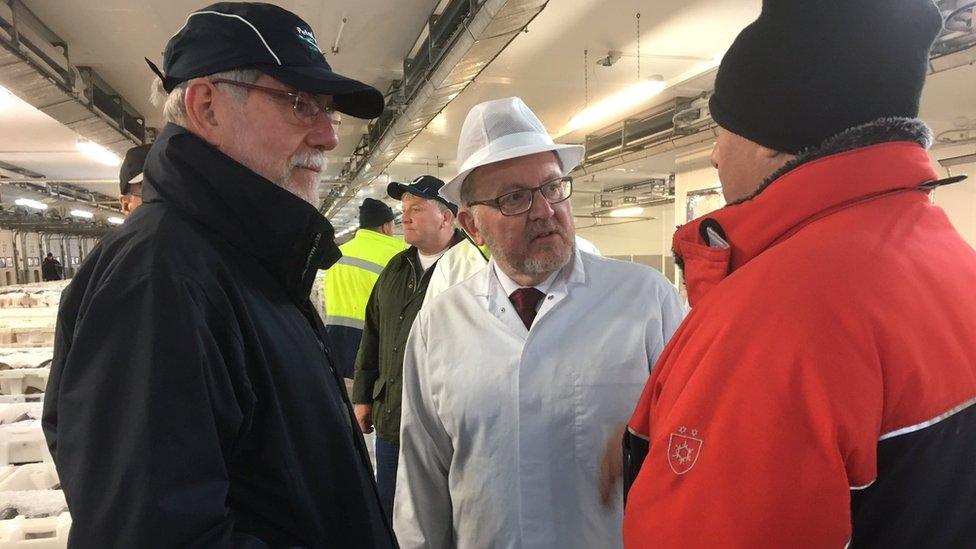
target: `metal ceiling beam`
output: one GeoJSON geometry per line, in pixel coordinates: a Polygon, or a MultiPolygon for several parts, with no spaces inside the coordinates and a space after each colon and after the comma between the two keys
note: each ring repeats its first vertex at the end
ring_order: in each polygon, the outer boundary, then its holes
{"type": "Polygon", "coordinates": [[[0,1],[0,85],[85,138],[122,155],[130,148],[145,141],[146,133],[143,116],[110,87],[91,69],[72,65],[68,55],[68,45],[47,28],[18,0],[0,1]]]}

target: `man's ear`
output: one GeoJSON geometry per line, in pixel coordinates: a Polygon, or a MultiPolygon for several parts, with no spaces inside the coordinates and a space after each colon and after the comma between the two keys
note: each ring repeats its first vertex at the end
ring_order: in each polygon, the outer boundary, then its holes
{"type": "Polygon", "coordinates": [[[217,111],[217,104],[221,98],[217,97],[216,85],[205,78],[196,78],[188,82],[184,97],[186,113],[187,128],[212,145],[219,148],[223,137],[229,133],[218,131],[221,121],[217,111]]]}
{"type": "Polygon", "coordinates": [[[464,230],[478,246],[483,246],[485,243],[483,236],[478,230],[474,221],[474,216],[468,208],[464,208],[459,211],[458,217],[458,221],[464,230]]]}
{"type": "Polygon", "coordinates": [[[453,213],[449,209],[445,209],[441,211],[442,215],[443,221],[442,227],[453,227],[455,217],[453,213]]]}

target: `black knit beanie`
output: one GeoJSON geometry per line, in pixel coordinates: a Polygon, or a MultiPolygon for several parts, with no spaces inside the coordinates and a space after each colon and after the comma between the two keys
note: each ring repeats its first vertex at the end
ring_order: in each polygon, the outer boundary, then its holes
{"type": "Polygon", "coordinates": [[[941,15],[931,0],[763,0],[760,17],[740,33],[721,62],[710,103],[711,117],[723,128],[757,143],[781,152],[794,153],[819,144],[841,131],[884,117],[916,117],[927,70],[930,48],[942,25],[941,15]]]}
{"type": "Polygon", "coordinates": [[[381,201],[370,198],[366,198],[361,205],[359,209],[359,226],[365,228],[376,228],[394,219],[394,215],[392,209],[381,201]]]}

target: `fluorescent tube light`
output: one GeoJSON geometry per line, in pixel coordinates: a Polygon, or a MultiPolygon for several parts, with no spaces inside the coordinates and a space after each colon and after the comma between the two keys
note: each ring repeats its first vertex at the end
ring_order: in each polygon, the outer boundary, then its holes
{"type": "Polygon", "coordinates": [[[612,210],[609,214],[612,217],[624,218],[627,217],[636,217],[643,213],[644,209],[643,207],[626,207],[612,210]]]}
{"type": "Polygon", "coordinates": [[[95,215],[91,212],[83,210],[76,210],[78,209],[69,211],[72,216],[80,218],[88,219],[92,219],[95,215]]]}
{"type": "Polygon", "coordinates": [[[77,149],[90,158],[100,163],[113,166],[117,166],[121,165],[121,160],[116,154],[101,146],[93,142],[85,140],[79,140],[77,143],[77,149]]]}
{"type": "Polygon", "coordinates": [[[666,82],[658,75],[650,79],[636,83],[617,93],[601,100],[584,109],[572,117],[564,134],[591,127],[599,124],[612,122],[624,113],[648,101],[666,89],[666,82]]]}
{"type": "Polygon", "coordinates": [[[0,113],[13,107],[14,103],[14,97],[12,93],[4,87],[0,86],[0,113]]]}
{"type": "Polygon", "coordinates": [[[46,210],[49,206],[45,203],[30,199],[26,198],[20,198],[15,200],[15,204],[21,206],[39,210],[46,210]]]}

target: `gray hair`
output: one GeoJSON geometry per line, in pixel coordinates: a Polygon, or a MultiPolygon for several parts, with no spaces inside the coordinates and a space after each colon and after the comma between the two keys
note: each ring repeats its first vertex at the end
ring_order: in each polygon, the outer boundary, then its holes
{"type": "Polygon", "coordinates": [[[460,206],[465,207],[469,206],[472,201],[474,201],[474,175],[477,170],[477,168],[469,173],[461,183],[460,192],[460,206]]]}
{"type": "MultiPolygon", "coordinates": [[[[150,100],[153,104],[161,108],[166,122],[185,126],[187,113],[185,102],[185,93],[188,81],[181,82],[170,92],[165,91],[161,79],[156,78],[152,84],[150,100]]],[[[208,80],[223,79],[232,80],[244,83],[253,83],[258,80],[263,73],[256,69],[243,68],[220,72],[205,76],[208,80]]],[[[233,86],[226,86],[225,90],[233,98],[241,104],[247,98],[248,90],[244,88],[233,86]]]]}
{"type": "Polygon", "coordinates": [[[440,212],[448,211],[449,212],[454,216],[454,212],[444,203],[439,200],[433,200],[433,201],[438,207],[440,212]]]}

